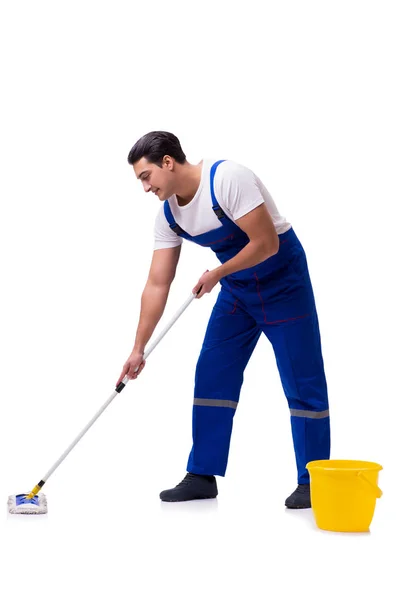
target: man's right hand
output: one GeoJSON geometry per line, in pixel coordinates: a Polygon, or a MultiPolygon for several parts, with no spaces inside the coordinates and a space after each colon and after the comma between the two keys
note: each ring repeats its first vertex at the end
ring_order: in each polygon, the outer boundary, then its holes
{"type": "Polygon", "coordinates": [[[120,376],[116,384],[116,388],[126,375],[130,379],[136,379],[143,369],[146,363],[143,359],[143,352],[133,350],[131,354],[128,358],[124,365],[120,376]]]}

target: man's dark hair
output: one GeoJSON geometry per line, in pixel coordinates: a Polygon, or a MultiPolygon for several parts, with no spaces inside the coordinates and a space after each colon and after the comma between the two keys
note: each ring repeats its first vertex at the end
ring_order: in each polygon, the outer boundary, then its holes
{"type": "Polygon", "coordinates": [[[174,134],[163,131],[153,131],[140,138],[131,149],[128,156],[128,163],[132,165],[144,157],[150,162],[156,164],[160,167],[162,166],[162,160],[165,155],[168,155],[175,159],[178,163],[183,164],[186,160],[186,156],[183,152],[178,138],[174,134]]]}

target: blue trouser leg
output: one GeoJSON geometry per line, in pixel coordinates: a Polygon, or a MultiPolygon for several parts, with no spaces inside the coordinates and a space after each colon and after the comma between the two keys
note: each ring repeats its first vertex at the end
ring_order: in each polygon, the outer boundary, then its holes
{"type": "Polygon", "coordinates": [[[317,314],[315,310],[311,315],[281,324],[273,325],[266,325],[263,329],[273,346],[283,388],[290,408],[292,433],[298,473],[298,483],[309,483],[309,474],[305,466],[309,461],[330,458],[330,428],[328,398],[320,340],[317,314]]]}
{"type": "Polygon", "coordinates": [[[320,459],[328,459],[330,455],[330,426],[328,396],[322,353],[319,327],[314,295],[305,254],[301,245],[296,239],[292,246],[288,248],[288,259],[283,261],[278,277],[266,276],[264,282],[259,283],[259,294],[265,303],[263,317],[263,331],[272,343],[282,384],[290,409],[292,434],[296,458],[299,483],[309,483],[309,474],[306,468],[307,462],[320,459]]]}
{"type": "Polygon", "coordinates": [[[330,455],[330,425],[327,386],[325,377],[317,312],[305,252],[297,237],[292,236],[276,257],[274,265],[270,270],[256,267],[254,275],[255,285],[247,287],[247,297],[246,301],[251,313],[271,342],[273,347],[282,384],[290,409],[292,434],[296,458],[299,483],[309,483],[309,474],[306,468],[307,462],[320,459],[328,459],[330,455]]]}
{"type": "Polygon", "coordinates": [[[243,373],[261,333],[254,319],[241,308],[240,304],[226,289],[222,289],[212,312],[196,369],[192,429],[193,427],[193,446],[188,460],[187,471],[199,474],[217,475],[224,476],[226,471],[233,421],[243,381],[243,373]]]}

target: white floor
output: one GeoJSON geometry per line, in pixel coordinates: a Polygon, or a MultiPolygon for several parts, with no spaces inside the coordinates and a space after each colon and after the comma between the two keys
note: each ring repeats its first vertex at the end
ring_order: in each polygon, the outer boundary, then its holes
{"type": "Polygon", "coordinates": [[[157,498],[160,489],[176,484],[182,474],[173,469],[149,471],[143,464],[133,465],[130,475],[124,479],[118,469],[114,481],[102,484],[102,476],[89,446],[83,447],[63,465],[45,489],[50,512],[45,516],[5,516],[1,536],[2,560],[1,597],[16,600],[33,596],[45,599],[127,598],[180,600],[207,598],[214,600],[228,597],[285,599],[292,596],[302,599],[398,598],[397,583],[399,524],[394,498],[382,471],[380,482],[386,493],[378,502],[369,534],[344,534],[324,532],[315,526],[312,510],[290,511],[284,508],[283,499],[291,490],[276,469],[272,469],[273,480],[269,481],[266,473],[256,468],[248,470],[238,460],[229,477],[218,479],[220,493],[218,499],[175,504],[163,503],[157,498]],[[76,472],[76,486],[70,483],[76,472]]]}
{"type": "Polygon", "coordinates": [[[151,599],[159,597],[171,599],[202,598],[218,599],[234,595],[247,598],[286,598],[293,594],[298,598],[321,598],[398,597],[396,535],[392,534],[391,524],[385,516],[385,500],[381,501],[369,534],[334,534],[316,530],[310,510],[299,512],[284,511],[278,498],[262,499],[266,486],[254,486],[253,492],[246,498],[234,484],[221,486],[221,497],[217,500],[193,502],[179,505],[160,503],[149,489],[134,493],[130,498],[112,491],[103,500],[91,501],[89,493],[79,498],[77,492],[63,496],[53,489],[49,495],[49,513],[47,517],[9,517],[2,540],[5,544],[1,584],[10,598],[21,599],[30,595],[47,599],[60,598],[134,598],[151,599]]]}

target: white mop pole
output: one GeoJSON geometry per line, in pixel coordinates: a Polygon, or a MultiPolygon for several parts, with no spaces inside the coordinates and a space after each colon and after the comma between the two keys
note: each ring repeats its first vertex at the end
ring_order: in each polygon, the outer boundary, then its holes
{"type": "MultiPolygon", "coordinates": [[[[90,421],[75,439],[46,474],[36,487],[35,486],[28,496],[31,498],[36,494],[37,494],[53,473],[64,460],[80,440],[110,404],[115,397],[120,393],[130,380],[126,375],[120,384],[109,398],[98,411],[90,421]]],[[[146,360],[150,354],[170,329],[190,304],[197,295],[192,293],[186,301],[180,308],[168,324],[144,352],[143,360],[146,360]]]]}

